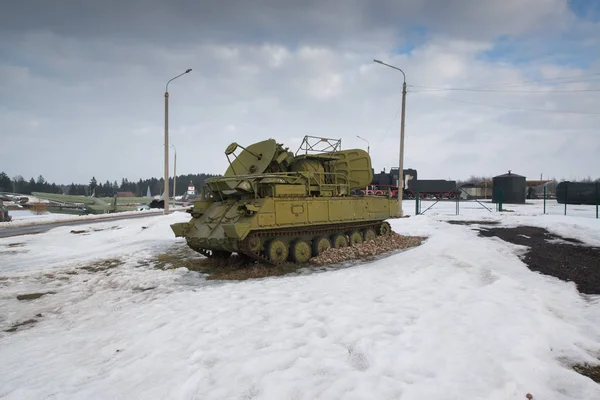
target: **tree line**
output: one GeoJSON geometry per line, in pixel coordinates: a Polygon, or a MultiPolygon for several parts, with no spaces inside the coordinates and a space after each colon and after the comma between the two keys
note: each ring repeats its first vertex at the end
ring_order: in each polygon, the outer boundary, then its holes
{"type": "MultiPolygon", "coordinates": [[[[20,175],[11,178],[4,172],[0,172],[0,192],[7,192],[30,195],[34,192],[41,192],[57,194],[78,195],[90,196],[93,194],[97,197],[112,197],[119,192],[131,192],[137,197],[141,197],[146,196],[149,187],[152,196],[158,195],[162,194],[164,187],[164,179],[151,178],[134,181],[130,181],[126,178],[121,179],[120,183],[116,181],[111,182],[107,180],[106,182],[102,183],[93,176],[88,184],[58,184],[47,182],[41,174],[37,179],[31,178],[27,181],[20,175]]],[[[209,178],[219,176],[217,175],[205,174],[190,174],[177,176],[176,181],[176,196],[180,196],[187,192],[188,186],[191,181],[198,191],[204,185],[204,181],[209,178]]],[[[169,178],[169,196],[173,196],[173,178],[169,178]]]]}
{"type": "MultiPolygon", "coordinates": [[[[145,179],[140,179],[136,182],[123,178],[120,183],[116,181],[99,182],[94,175],[88,184],[58,184],[47,182],[41,174],[37,179],[31,178],[27,181],[20,175],[10,178],[5,172],[0,172],[0,192],[9,192],[29,195],[33,192],[40,192],[60,194],[91,196],[94,192],[96,197],[111,197],[120,192],[131,192],[137,197],[146,196],[149,187],[152,196],[161,195],[164,187],[164,179],[151,178],[145,179]]],[[[188,184],[192,183],[198,191],[204,184],[204,180],[219,175],[203,174],[196,174],[179,175],[176,179],[176,196],[180,196],[187,192],[188,184]]],[[[457,186],[467,183],[479,183],[487,181],[492,181],[492,177],[478,176],[472,176],[465,180],[457,180],[457,186]]],[[[547,186],[547,190],[553,192],[559,182],[554,177],[547,186]]],[[[170,196],[173,196],[173,178],[169,179],[170,196]]],[[[590,176],[576,182],[595,182],[590,176]]]]}

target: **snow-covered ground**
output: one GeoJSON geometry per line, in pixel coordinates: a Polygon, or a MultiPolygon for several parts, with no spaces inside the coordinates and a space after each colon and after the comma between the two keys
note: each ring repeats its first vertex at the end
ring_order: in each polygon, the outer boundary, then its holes
{"type": "MultiPolygon", "coordinates": [[[[14,227],[27,226],[57,222],[79,221],[94,220],[110,219],[114,218],[117,214],[114,213],[98,214],[76,215],[72,214],[50,213],[48,212],[38,215],[28,210],[11,210],[8,214],[12,217],[12,221],[8,222],[0,222],[0,229],[14,227]]],[[[118,215],[137,215],[141,213],[153,214],[159,214],[163,212],[163,209],[149,209],[146,210],[119,212],[118,215]]]]}
{"type": "MultiPolygon", "coordinates": [[[[390,222],[397,233],[429,236],[421,246],[374,261],[332,271],[239,282],[205,281],[201,275],[183,268],[165,271],[154,268],[147,260],[186,244],[173,236],[168,224],[189,219],[187,213],[76,226],[85,233],[73,234],[70,227],[60,227],[42,234],[0,239],[0,399],[394,399],[524,399],[528,392],[536,399],[600,399],[600,385],[568,368],[572,363],[596,363],[600,352],[600,296],[581,296],[573,284],[530,271],[518,257],[523,248],[492,238],[482,238],[468,226],[446,224],[447,219],[496,220],[507,226],[534,225],[593,244],[600,244],[600,220],[591,218],[591,209],[581,211],[582,216],[542,215],[532,205],[508,206],[513,212],[491,213],[474,203],[461,203],[461,215],[454,217],[455,203],[440,203],[423,215],[390,222]],[[104,259],[120,259],[120,266],[96,272],[79,268],[104,259]],[[17,294],[53,292],[33,301],[17,300],[17,294]],[[29,319],[35,322],[9,333],[4,330],[29,319]]],[[[414,212],[414,202],[405,201],[405,212],[414,212]]]]}
{"type": "Polygon", "coordinates": [[[31,222],[32,221],[47,223],[48,222],[54,222],[62,220],[73,220],[78,217],[75,215],[52,213],[47,212],[43,214],[38,215],[28,210],[10,210],[8,214],[12,217],[12,221],[10,222],[0,224],[0,227],[17,226],[23,225],[22,222],[25,221],[31,222]]]}

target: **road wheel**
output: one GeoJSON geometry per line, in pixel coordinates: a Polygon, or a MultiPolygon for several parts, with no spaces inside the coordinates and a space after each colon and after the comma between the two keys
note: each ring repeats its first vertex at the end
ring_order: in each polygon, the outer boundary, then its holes
{"type": "Polygon", "coordinates": [[[333,235],[332,240],[332,244],[334,248],[340,248],[347,247],[348,245],[348,241],[345,235],[340,233],[333,235]]]}
{"type": "Polygon", "coordinates": [[[377,235],[375,231],[373,229],[369,228],[365,230],[364,231],[363,233],[364,239],[365,242],[376,240],[375,239],[377,235]]]}
{"type": "Polygon", "coordinates": [[[289,249],[288,244],[284,241],[280,239],[272,239],[269,243],[267,250],[267,255],[269,260],[274,264],[280,264],[286,261],[288,257],[289,253],[289,249]]]}
{"type": "Polygon", "coordinates": [[[350,246],[353,246],[357,244],[361,244],[363,242],[363,238],[361,233],[358,231],[353,231],[350,235],[350,246]]]}
{"type": "Polygon", "coordinates": [[[313,257],[315,257],[332,247],[332,243],[330,239],[327,237],[320,237],[314,240],[313,239],[312,248],[312,253],[313,257]]]}
{"type": "Polygon", "coordinates": [[[252,236],[248,241],[248,248],[251,252],[256,253],[258,253],[261,249],[261,241],[259,237],[257,236],[252,236]]]}
{"type": "Polygon", "coordinates": [[[383,222],[380,226],[379,230],[379,234],[382,236],[388,235],[391,234],[391,227],[389,223],[387,222],[383,222]]]}
{"type": "Polygon", "coordinates": [[[307,262],[311,257],[312,252],[311,247],[307,241],[303,240],[296,240],[291,247],[291,259],[293,262],[301,264],[307,262]]]}

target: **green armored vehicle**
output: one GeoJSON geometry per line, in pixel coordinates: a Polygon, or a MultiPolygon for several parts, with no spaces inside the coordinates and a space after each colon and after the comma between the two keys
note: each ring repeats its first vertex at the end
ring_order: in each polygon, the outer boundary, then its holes
{"type": "Polygon", "coordinates": [[[189,247],[208,257],[228,257],[234,252],[243,257],[278,265],[288,260],[301,264],[331,247],[337,248],[372,240],[378,235],[390,234],[391,228],[385,220],[396,216],[397,202],[389,196],[354,196],[350,191],[367,187],[373,179],[370,156],[362,149],[341,150],[341,140],[306,136],[295,154],[272,139],[256,143],[244,148],[234,142],[224,150],[230,165],[223,176],[206,180],[199,199],[189,211],[193,217],[189,222],[170,225],[176,236],[185,238],[189,247]],[[242,149],[236,157],[237,148],[242,149]]]}

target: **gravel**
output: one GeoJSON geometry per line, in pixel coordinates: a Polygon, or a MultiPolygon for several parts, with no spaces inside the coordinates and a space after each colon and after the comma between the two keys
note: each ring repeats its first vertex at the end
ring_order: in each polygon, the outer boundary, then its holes
{"type": "Polygon", "coordinates": [[[529,247],[529,249],[523,257],[523,260],[531,270],[555,277],[565,281],[571,281],[575,283],[579,291],[586,294],[600,294],[600,248],[587,246],[577,239],[561,237],[551,233],[541,227],[521,226],[514,228],[480,228],[480,235],[486,237],[497,237],[508,242],[529,247]]]}
{"type": "Polygon", "coordinates": [[[375,240],[343,248],[331,248],[325,251],[318,256],[310,259],[309,262],[315,265],[325,265],[338,263],[351,260],[364,259],[395,250],[408,248],[418,246],[427,237],[407,236],[403,236],[392,232],[390,235],[376,237],[375,240]]]}

